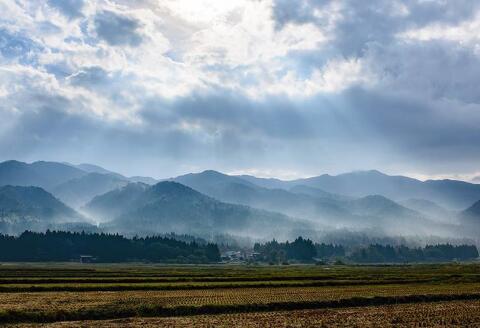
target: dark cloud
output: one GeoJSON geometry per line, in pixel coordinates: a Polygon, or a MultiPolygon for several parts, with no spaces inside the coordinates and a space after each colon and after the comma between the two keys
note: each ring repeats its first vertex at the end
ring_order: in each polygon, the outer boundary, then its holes
{"type": "Polygon", "coordinates": [[[231,170],[241,167],[274,168],[292,167],[309,172],[324,170],[337,171],[376,167],[395,169],[412,167],[433,172],[460,168],[472,170],[480,159],[480,130],[480,113],[450,111],[447,103],[441,101],[433,102],[402,96],[391,91],[354,88],[334,96],[316,96],[300,102],[274,98],[256,101],[224,91],[186,96],[174,101],[156,98],[146,101],[140,116],[143,122],[137,124],[100,119],[88,113],[88,103],[52,95],[47,96],[37,92],[19,95],[14,105],[22,111],[15,119],[10,131],[6,131],[0,142],[0,152],[4,158],[35,159],[58,159],[79,162],[87,158],[131,174],[139,171],[161,177],[173,175],[189,170],[182,166],[231,170]]]}
{"type": "Polygon", "coordinates": [[[139,45],[142,43],[143,39],[138,30],[141,24],[137,20],[120,15],[110,11],[104,11],[97,14],[94,21],[97,35],[111,45],[116,46],[128,45],[134,47],[139,45]]]}
{"type": "Polygon", "coordinates": [[[57,8],[61,13],[70,18],[74,18],[81,17],[83,16],[82,11],[82,10],[84,6],[84,0],[49,0],[48,3],[53,7],[57,8]]]}
{"type": "Polygon", "coordinates": [[[155,100],[147,102],[142,112],[142,116],[149,122],[159,122],[163,124],[169,122],[179,122],[183,121],[204,127],[207,131],[220,132],[226,131],[240,135],[251,134],[276,138],[307,138],[312,135],[313,129],[308,121],[286,97],[273,97],[258,101],[253,101],[244,96],[236,95],[232,91],[220,89],[206,93],[194,93],[167,103],[162,100],[155,100]]]}
{"type": "Polygon", "coordinates": [[[477,89],[480,73],[480,58],[472,49],[454,42],[438,40],[419,42],[398,41],[389,45],[383,45],[379,44],[370,46],[365,56],[366,63],[379,77],[383,88],[390,89],[407,93],[409,97],[427,97],[432,100],[447,99],[458,101],[459,105],[471,103],[480,104],[480,96],[477,89]]]}

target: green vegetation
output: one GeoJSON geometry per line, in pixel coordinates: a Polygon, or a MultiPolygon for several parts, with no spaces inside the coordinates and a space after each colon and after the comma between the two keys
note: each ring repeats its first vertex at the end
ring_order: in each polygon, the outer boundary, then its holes
{"type": "Polygon", "coordinates": [[[264,262],[281,263],[290,260],[302,262],[312,262],[315,258],[324,260],[333,260],[340,265],[340,257],[351,263],[384,263],[433,262],[466,261],[476,259],[479,255],[477,248],[473,245],[462,245],[456,246],[448,244],[428,245],[422,248],[411,248],[404,246],[395,247],[388,245],[381,245],[377,244],[350,250],[349,255],[344,247],[340,245],[323,244],[314,244],[311,240],[298,237],[295,241],[291,242],[280,243],[274,240],[264,244],[256,243],[253,250],[258,253],[258,258],[264,262]]]}
{"type": "Polygon", "coordinates": [[[217,262],[221,259],[218,247],[214,244],[207,243],[203,245],[193,242],[185,242],[159,236],[128,239],[117,234],[89,234],[83,233],[48,231],[44,233],[27,232],[26,231],[18,237],[0,235],[0,261],[69,261],[73,259],[78,260],[81,255],[89,255],[99,262],[115,262],[138,261],[161,262],[192,263],[202,263],[217,262]]]}

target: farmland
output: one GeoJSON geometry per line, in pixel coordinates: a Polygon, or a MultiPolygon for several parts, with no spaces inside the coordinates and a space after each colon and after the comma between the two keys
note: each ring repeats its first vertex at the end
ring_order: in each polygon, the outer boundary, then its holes
{"type": "Polygon", "coordinates": [[[65,322],[94,320],[99,325],[137,324],[143,326],[163,324],[169,326],[187,326],[193,324],[193,320],[200,325],[235,323],[243,322],[246,326],[254,326],[261,322],[282,324],[279,320],[289,325],[323,324],[328,325],[376,321],[387,326],[402,320],[417,320],[403,323],[421,323],[436,317],[434,324],[470,320],[479,323],[478,311],[480,304],[480,266],[476,264],[450,264],[399,266],[325,266],[303,265],[275,266],[221,265],[175,266],[171,265],[43,264],[2,264],[0,268],[0,321],[12,325],[27,325],[43,323],[61,327],[65,322]]]}

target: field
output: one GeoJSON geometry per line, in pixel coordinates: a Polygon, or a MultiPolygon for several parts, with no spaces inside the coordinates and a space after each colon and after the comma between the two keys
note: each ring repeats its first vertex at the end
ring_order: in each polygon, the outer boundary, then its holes
{"type": "Polygon", "coordinates": [[[400,266],[321,266],[305,265],[273,266],[221,265],[193,266],[142,265],[60,264],[2,264],[0,268],[0,323],[25,327],[42,323],[56,328],[75,325],[116,327],[120,325],[157,326],[268,326],[356,326],[375,325],[390,326],[415,325],[424,326],[480,325],[480,264],[456,264],[400,266]]]}

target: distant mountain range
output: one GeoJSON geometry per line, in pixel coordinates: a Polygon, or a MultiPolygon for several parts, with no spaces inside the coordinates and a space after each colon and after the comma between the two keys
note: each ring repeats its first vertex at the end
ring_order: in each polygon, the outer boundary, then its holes
{"type": "Polygon", "coordinates": [[[80,177],[69,180],[56,186],[51,189],[52,193],[65,203],[77,208],[81,207],[97,195],[100,195],[120,187],[127,185],[129,181],[116,175],[96,173],[88,173],[80,177]]]}
{"type": "MultiPolygon", "coordinates": [[[[480,226],[480,219],[476,219],[478,211],[474,204],[480,200],[480,184],[451,180],[433,180],[423,181],[401,176],[390,176],[377,171],[352,172],[335,176],[327,175],[288,181],[260,178],[245,175],[233,176],[210,170],[199,173],[192,173],[161,181],[148,177],[128,177],[92,164],[74,164],[51,162],[35,162],[30,164],[16,161],[0,162],[0,186],[6,186],[0,208],[4,222],[9,222],[9,230],[14,222],[64,222],[58,218],[75,218],[64,221],[101,222],[104,229],[142,233],[152,232],[227,233],[244,235],[275,232],[283,235],[289,231],[333,229],[371,229],[389,234],[471,235],[471,226],[480,226]],[[17,196],[29,194],[26,190],[14,188],[34,186],[34,198],[17,196]],[[50,213],[61,213],[48,215],[48,208],[57,209],[50,213]]],[[[0,232],[7,229],[5,225],[0,225],[0,232]]]]}
{"type": "Polygon", "coordinates": [[[355,197],[360,197],[377,194],[399,201],[413,198],[429,200],[457,210],[466,208],[476,201],[480,199],[480,185],[461,181],[445,179],[443,180],[432,180],[422,181],[407,177],[401,176],[390,176],[375,170],[346,173],[334,176],[327,174],[311,178],[286,181],[275,179],[264,179],[251,176],[238,176],[241,178],[256,185],[268,188],[277,188],[288,189],[295,186],[302,185],[317,188],[332,193],[355,197]]]}
{"type": "MultiPolygon", "coordinates": [[[[229,176],[213,171],[205,171],[200,173],[183,175],[172,180],[181,183],[212,197],[225,202],[245,205],[266,210],[279,212],[292,217],[304,218],[320,224],[337,228],[374,229],[388,233],[399,231],[405,233],[414,225],[417,233],[425,233],[436,228],[435,232],[444,235],[457,228],[445,224],[429,213],[417,211],[407,208],[381,195],[371,195],[358,198],[330,193],[317,188],[301,185],[293,186],[289,190],[265,188],[255,184],[256,179],[243,180],[242,176],[229,176]]],[[[289,184],[284,184],[282,188],[289,188],[289,184]]]]}
{"type": "Polygon", "coordinates": [[[46,189],[50,189],[60,184],[72,179],[78,178],[86,174],[86,172],[72,166],[54,162],[48,162],[40,161],[29,164],[13,160],[0,163],[0,185],[33,186],[40,187],[46,189]]]}
{"type": "Polygon", "coordinates": [[[202,194],[188,187],[176,182],[165,181],[152,186],[148,186],[140,183],[130,184],[124,187],[96,197],[83,209],[91,215],[107,222],[104,226],[109,231],[133,232],[143,234],[175,231],[179,233],[212,234],[212,232],[261,237],[265,236],[274,237],[285,236],[291,231],[312,230],[314,226],[307,222],[293,219],[281,214],[255,209],[245,206],[224,203],[202,194]]]}
{"type": "Polygon", "coordinates": [[[7,161],[0,163],[0,186],[4,185],[27,186],[36,186],[45,189],[70,206],[75,208],[79,208],[96,196],[133,182],[141,181],[145,183],[154,184],[158,181],[149,177],[127,177],[105,169],[99,166],[90,164],[83,164],[75,165],[67,163],[48,162],[44,161],[35,162],[30,164],[17,161],[7,161]]]}

